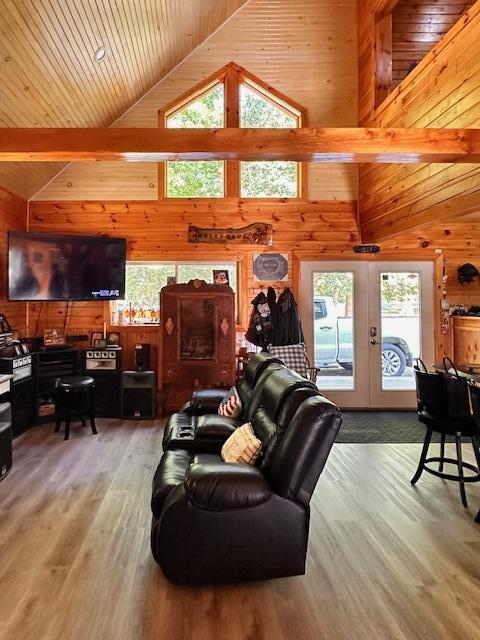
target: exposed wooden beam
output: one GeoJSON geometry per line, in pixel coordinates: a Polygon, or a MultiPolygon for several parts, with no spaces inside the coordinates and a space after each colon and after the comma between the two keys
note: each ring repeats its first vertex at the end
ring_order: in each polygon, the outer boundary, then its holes
{"type": "Polygon", "coordinates": [[[462,221],[463,216],[480,212],[480,190],[469,194],[452,197],[436,205],[430,206],[420,211],[412,212],[412,205],[400,208],[378,219],[372,220],[360,226],[361,237],[363,242],[382,242],[406,232],[410,232],[444,222],[462,221]]]}
{"type": "Polygon", "coordinates": [[[112,161],[153,162],[183,160],[289,160],[322,163],[334,162],[353,163],[416,163],[435,162],[448,163],[457,162],[480,163],[480,129],[403,129],[355,128],[251,129],[156,129],[132,128],[87,129],[49,128],[27,129],[3,128],[0,132],[0,161],[112,161]]]}

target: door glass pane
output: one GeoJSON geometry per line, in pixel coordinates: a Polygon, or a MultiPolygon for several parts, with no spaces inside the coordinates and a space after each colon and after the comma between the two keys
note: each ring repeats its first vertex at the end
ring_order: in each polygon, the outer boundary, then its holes
{"type": "Polygon", "coordinates": [[[412,368],[412,360],[420,355],[420,274],[409,272],[382,272],[380,276],[380,297],[382,348],[381,355],[382,377],[382,390],[415,390],[415,384],[412,368]]]}
{"type": "Polygon", "coordinates": [[[313,298],[314,348],[315,366],[320,369],[317,379],[317,384],[320,390],[354,390],[354,363],[353,272],[313,272],[313,298]]]}

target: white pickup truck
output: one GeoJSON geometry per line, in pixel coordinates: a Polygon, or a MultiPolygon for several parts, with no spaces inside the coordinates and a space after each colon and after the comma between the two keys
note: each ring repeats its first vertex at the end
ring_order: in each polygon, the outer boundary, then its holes
{"type": "MultiPolygon", "coordinates": [[[[324,296],[314,298],[314,340],[315,366],[320,368],[337,364],[348,370],[352,370],[353,360],[353,317],[338,317],[337,309],[332,298],[324,296]]],[[[402,316],[382,317],[382,373],[386,376],[401,376],[407,367],[411,367],[413,362],[413,354],[419,355],[419,327],[418,316],[402,316]]]]}

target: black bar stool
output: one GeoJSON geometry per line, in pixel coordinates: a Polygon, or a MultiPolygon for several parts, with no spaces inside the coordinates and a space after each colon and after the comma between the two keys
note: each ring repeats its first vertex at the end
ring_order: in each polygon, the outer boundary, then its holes
{"type": "MultiPolygon", "coordinates": [[[[471,413],[469,393],[467,379],[456,375],[433,373],[429,373],[421,360],[417,359],[414,369],[417,397],[417,412],[419,420],[426,425],[427,430],[417,470],[411,481],[412,486],[419,480],[423,471],[444,479],[458,482],[463,506],[467,509],[468,505],[465,488],[465,483],[480,481],[480,475],[479,468],[462,460],[462,437],[470,437],[478,465],[480,460],[479,440],[476,436],[476,426],[471,413]],[[441,434],[440,456],[427,458],[429,447],[433,431],[441,434]],[[457,458],[445,458],[445,445],[446,435],[455,436],[457,458]],[[456,464],[458,471],[458,475],[443,472],[444,463],[456,464]],[[438,462],[438,470],[430,468],[427,464],[438,462]],[[475,474],[468,476],[463,475],[466,468],[475,474]]],[[[445,357],[444,362],[446,371],[452,369],[456,371],[453,363],[445,357]],[[452,367],[446,365],[447,360],[452,367]]]]}
{"type": "Polygon", "coordinates": [[[91,429],[93,434],[97,434],[95,422],[95,400],[94,393],[95,389],[94,378],[87,376],[70,376],[59,379],[56,388],[56,411],[55,409],[56,421],[55,432],[59,431],[62,421],[65,421],[65,429],[64,440],[68,440],[70,433],[70,423],[72,419],[80,419],[83,427],[85,424],[85,418],[89,416],[91,429]]]}
{"type": "MultiPolygon", "coordinates": [[[[476,448],[474,447],[477,463],[480,469],[480,388],[473,383],[470,383],[470,392],[471,402],[473,417],[476,427],[476,433],[472,438],[476,443],[476,448]]],[[[480,509],[475,517],[475,522],[480,523],[480,509]]]]}

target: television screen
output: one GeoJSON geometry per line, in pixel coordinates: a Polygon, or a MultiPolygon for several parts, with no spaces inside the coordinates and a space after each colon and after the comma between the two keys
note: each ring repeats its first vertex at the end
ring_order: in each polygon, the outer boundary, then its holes
{"type": "Polygon", "coordinates": [[[18,232],[9,232],[8,259],[8,300],[112,300],[124,298],[125,284],[126,240],[118,238],[73,236],[18,232]]]}

